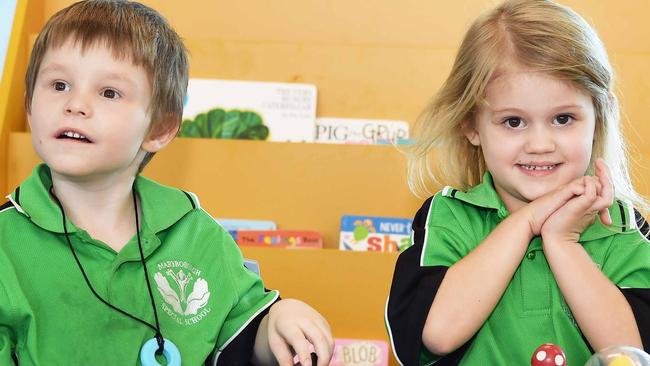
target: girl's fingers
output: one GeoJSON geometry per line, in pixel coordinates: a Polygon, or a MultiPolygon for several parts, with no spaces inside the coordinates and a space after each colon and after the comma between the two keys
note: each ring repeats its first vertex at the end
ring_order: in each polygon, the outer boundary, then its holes
{"type": "Polygon", "coordinates": [[[614,188],[611,179],[611,174],[607,165],[604,161],[605,160],[598,158],[595,163],[596,171],[595,170],[596,176],[602,188],[599,194],[599,199],[595,206],[599,210],[599,214],[601,222],[606,225],[612,225],[612,220],[608,209],[614,201],[614,188]]]}
{"type": "Polygon", "coordinates": [[[600,219],[603,224],[608,226],[612,224],[612,221],[610,213],[608,208],[605,208],[600,211],[599,212],[600,219]]]}
{"type": "Polygon", "coordinates": [[[590,208],[596,200],[598,196],[597,192],[598,190],[598,182],[592,177],[585,177],[585,191],[582,197],[583,201],[581,206],[587,206],[583,208],[586,209],[590,208]]]}
{"type": "Polygon", "coordinates": [[[611,177],[611,173],[608,167],[602,159],[597,159],[595,165],[596,163],[596,176],[603,188],[602,188],[600,196],[612,202],[614,197],[614,188],[613,183],[611,177]]]}

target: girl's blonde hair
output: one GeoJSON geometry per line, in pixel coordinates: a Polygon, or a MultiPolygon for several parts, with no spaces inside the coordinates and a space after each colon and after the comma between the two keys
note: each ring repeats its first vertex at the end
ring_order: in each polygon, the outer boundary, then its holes
{"type": "Polygon", "coordinates": [[[601,156],[610,167],[617,198],[629,201],[644,210],[648,208],[647,202],[634,190],[631,182],[625,145],[620,128],[620,118],[617,99],[613,92],[613,72],[603,44],[591,26],[580,16],[569,8],[547,0],[511,0],[479,17],[471,26],[464,37],[449,76],[435,97],[420,115],[414,127],[415,143],[407,149],[409,187],[417,195],[431,195],[430,187],[446,184],[465,190],[479,183],[486,170],[485,162],[480,148],[469,143],[463,131],[468,124],[472,124],[478,105],[482,103],[486,87],[496,70],[510,62],[515,62],[530,69],[546,73],[570,83],[591,96],[595,111],[596,123],[593,148],[589,171],[593,173],[593,161],[601,156]],[[435,149],[435,166],[431,165],[430,158],[435,149]]]}

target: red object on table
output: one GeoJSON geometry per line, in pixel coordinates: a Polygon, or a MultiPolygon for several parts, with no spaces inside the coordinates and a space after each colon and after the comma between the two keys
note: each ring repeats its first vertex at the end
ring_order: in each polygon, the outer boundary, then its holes
{"type": "Polygon", "coordinates": [[[545,343],[538,347],[534,352],[531,359],[531,366],[566,366],[566,356],[562,348],[557,345],[550,343],[545,343]]]}

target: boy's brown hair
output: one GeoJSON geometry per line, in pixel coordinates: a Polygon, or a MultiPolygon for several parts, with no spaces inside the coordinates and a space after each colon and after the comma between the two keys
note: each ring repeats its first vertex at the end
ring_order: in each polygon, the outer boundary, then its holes
{"type": "MultiPolygon", "coordinates": [[[[42,60],[48,49],[59,47],[71,37],[83,50],[101,43],[111,49],[115,58],[130,60],[147,71],[152,87],[152,96],[149,108],[151,119],[149,134],[157,134],[179,129],[181,122],[183,105],[188,83],[188,60],[187,51],[181,39],[164,18],[156,11],[142,4],[125,0],[89,0],[77,2],[58,12],[50,18],[36,39],[30,58],[25,80],[26,86],[25,105],[27,112],[31,114],[31,106],[35,83],[42,60]]],[[[140,172],[154,154],[148,152],[140,166],[140,172]]]]}

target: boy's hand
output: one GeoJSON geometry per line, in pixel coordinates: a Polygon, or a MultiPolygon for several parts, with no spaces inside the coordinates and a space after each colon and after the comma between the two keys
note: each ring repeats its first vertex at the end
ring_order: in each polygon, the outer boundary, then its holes
{"type": "Polygon", "coordinates": [[[270,348],[280,366],[294,366],[294,354],[297,355],[299,361],[302,366],[327,366],[333,354],[334,343],[329,324],[321,315],[308,305],[300,301],[292,299],[284,299],[273,305],[268,313],[268,340],[270,348]],[[310,345],[312,345],[318,357],[318,365],[312,365],[310,345]]]}
{"type": "Polygon", "coordinates": [[[581,178],[584,183],[584,193],[573,198],[551,215],[543,224],[541,233],[545,243],[558,242],[578,242],[580,235],[589,225],[593,223],[597,215],[600,215],[601,221],[606,225],[610,225],[612,221],[608,209],[611,205],[614,198],[613,193],[613,186],[608,168],[602,159],[598,159],[595,164],[596,172],[595,177],[587,176],[581,178]]]}

